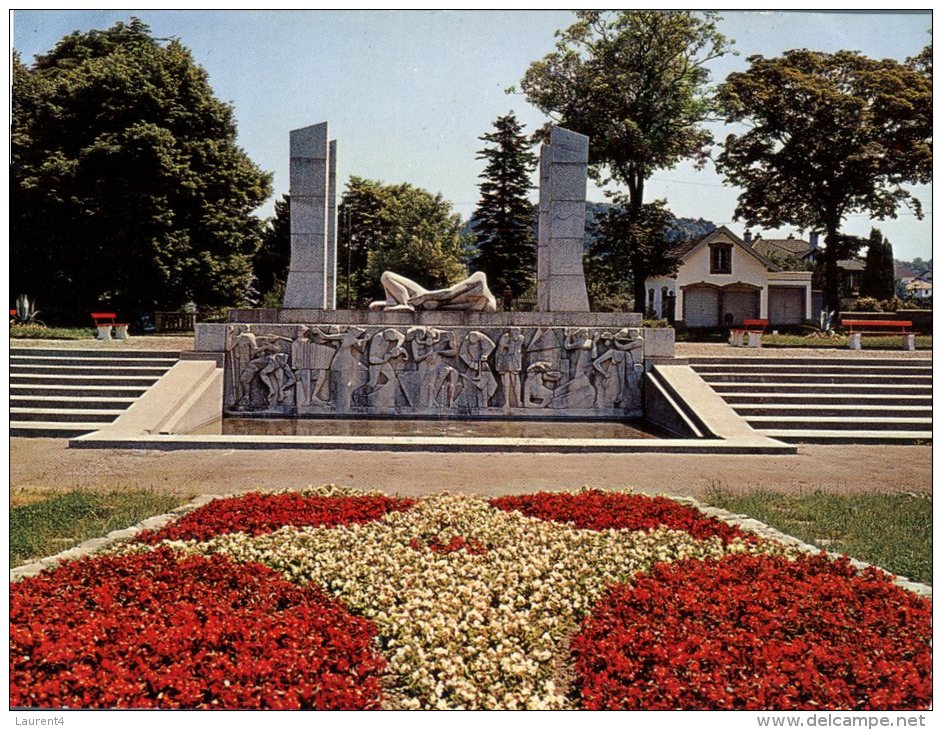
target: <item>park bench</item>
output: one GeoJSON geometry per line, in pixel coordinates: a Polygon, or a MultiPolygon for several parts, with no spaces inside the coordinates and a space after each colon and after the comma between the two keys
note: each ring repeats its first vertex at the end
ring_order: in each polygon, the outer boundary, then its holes
{"type": "Polygon", "coordinates": [[[128,339],[128,331],[129,323],[118,323],[116,313],[106,312],[92,312],[91,317],[98,331],[97,339],[107,341],[112,340],[112,327],[114,330],[114,335],[115,339],[124,340],[128,339]]]}
{"type": "Polygon", "coordinates": [[[748,347],[761,347],[761,339],[769,322],[767,319],[744,319],[741,327],[734,327],[730,329],[729,343],[734,346],[744,346],[747,334],[748,336],[748,347]]]}
{"type": "Polygon", "coordinates": [[[903,339],[903,349],[910,350],[915,350],[915,334],[910,331],[912,327],[912,321],[900,320],[841,319],[841,325],[847,329],[849,335],[848,348],[857,350],[861,349],[861,336],[872,336],[901,335],[903,339]]]}

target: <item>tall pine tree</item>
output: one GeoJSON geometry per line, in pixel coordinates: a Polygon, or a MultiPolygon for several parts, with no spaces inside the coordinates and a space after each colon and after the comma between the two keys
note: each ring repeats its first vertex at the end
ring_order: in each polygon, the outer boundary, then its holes
{"type": "Polygon", "coordinates": [[[861,278],[860,295],[866,297],[871,297],[881,300],[891,299],[895,293],[895,265],[893,259],[892,246],[879,229],[873,228],[870,234],[865,262],[865,267],[861,278]]]}
{"type": "Polygon", "coordinates": [[[536,156],[529,150],[532,144],[522,132],[523,127],[512,113],[496,118],[493,131],[478,138],[490,145],[479,151],[477,158],[488,161],[480,177],[480,200],[472,219],[472,227],[477,237],[477,244],[480,252],[475,261],[477,269],[487,274],[489,288],[499,297],[508,288],[516,298],[532,286],[536,260],[536,241],[534,233],[535,207],[526,197],[531,188],[530,176],[536,164],[536,156]]]}

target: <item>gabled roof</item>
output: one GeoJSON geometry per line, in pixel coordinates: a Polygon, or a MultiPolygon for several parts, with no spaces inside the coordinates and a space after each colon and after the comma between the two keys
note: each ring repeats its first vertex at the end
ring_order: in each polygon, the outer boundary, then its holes
{"type": "Polygon", "coordinates": [[[672,258],[681,259],[688,253],[698,244],[713,232],[694,238],[688,239],[674,245],[668,252],[668,253],[672,258]]]}
{"type": "Polygon", "coordinates": [[[842,260],[838,260],[837,265],[838,269],[849,271],[863,271],[865,268],[865,262],[857,259],[844,259],[842,260]]]}
{"type": "Polygon", "coordinates": [[[769,239],[758,237],[752,243],[752,247],[757,251],[764,256],[775,255],[789,255],[801,258],[809,254],[812,250],[811,244],[801,239],[792,238],[778,239],[769,239]]]}
{"type": "Polygon", "coordinates": [[[770,271],[780,271],[779,267],[774,264],[758,251],[748,245],[740,238],[725,226],[720,226],[713,231],[697,239],[693,239],[673,247],[670,251],[671,255],[683,261],[695,250],[714,241],[723,234],[744,251],[755,258],[770,271]]]}

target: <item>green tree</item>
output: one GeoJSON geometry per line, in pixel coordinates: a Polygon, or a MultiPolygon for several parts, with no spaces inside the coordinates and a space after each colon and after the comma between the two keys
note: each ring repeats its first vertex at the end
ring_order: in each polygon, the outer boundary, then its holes
{"type": "Polygon", "coordinates": [[[849,256],[840,228],[848,215],[865,211],[878,218],[894,217],[899,204],[906,204],[921,218],[921,204],[903,185],[907,183],[925,183],[931,181],[932,153],[931,78],[892,59],[874,60],[848,50],[831,54],[805,50],[792,50],[777,58],[749,57],[749,70],[730,74],[717,93],[727,121],[748,124],[748,132],[729,135],[716,163],[729,182],[742,188],[735,217],[772,228],[788,224],[827,231],[823,259],[825,300],[831,310],[840,305],[840,277],[836,262],[849,256]]]}
{"type": "MultiPolygon", "coordinates": [[[[558,33],[557,49],[527,69],[520,85],[528,100],[559,124],[590,137],[590,172],[601,185],[611,181],[627,187],[627,211],[644,226],[643,206],[645,181],[658,169],[668,169],[689,158],[702,165],[707,158],[713,135],[700,124],[709,118],[714,108],[706,89],[709,62],[730,52],[730,41],[716,30],[716,14],[669,11],[599,11],[577,10],[577,23],[558,33]]],[[[644,311],[644,278],[657,271],[633,271],[635,311],[644,311]]]]}
{"type": "Polygon", "coordinates": [[[274,216],[267,220],[261,234],[261,245],[255,253],[253,263],[254,286],[262,296],[269,295],[269,299],[278,297],[279,293],[283,294],[290,263],[291,243],[290,220],[290,197],[286,194],[274,203],[274,216]]]}
{"type": "Polygon", "coordinates": [[[594,240],[586,254],[587,279],[592,282],[589,293],[594,307],[603,299],[623,298],[626,287],[630,287],[634,297],[634,310],[638,311],[639,302],[643,313],[645,304],[644,289],[644,278],[637,280],[638,272],[644,272],[643,276],[674,274],[678,261],[669,255],[671,241],[680,233],[675,225],[676,221],[663,200],[643,204],[639,213],[632,212],[628,201],[622,196],[616,198],[616,204],[597,215],[593,227],[594,240]]]}
{"type": "Polygon", "coordinates": [[[879,229],[873,227],[869,237],[864,269],[861,278],[860,292],[861,296],[871,297],[881,300],[891,299],[895,294],[895,263],[892,258],[892,246],[879,229]]]}
{"type": "Polygon", "coordinates": [[[381,182],[352,177],[343,193],[339,210],[339,235],[338,268],[344,279],[338,283],[339,301],[344,301],[348,292],[346,283],[348,276],[350,300],[353,305],[382,295],[380,277],[383,271],[389,270],[413,279],[429,289],[450,286],[468,274],[463,261],[465,241],[460,233],[462,225],[460,217],[442,197],[406,183],[386,185],[381,182]]]}
{"type": "Polygon", "coordinates": [[[155,40],[143,22],[133,19],[104,31],[70,34],[28,68],[16,57],[12,97],[11,200],[16,213],[11,220],[12,288],[42,297],[45,309],[84,317],[92,307],[113,306],[126,314],[178,306],[191,299],[206,307],[239,304],[251,278],[252,257],[259,243],[260,222],[250,213],[270,195],[270,175],[259,170],[235,143],[236,129],[232,108],[214,97],[207,75],[180,42],[155,40]]]}
{"type": "Polygon", "coordinates": [[[536,262],[536,240],[534,235],[535,207],[526,197],[531,188],[530,176],[536,164],[536,157],[530,150],[532,144],[522,132],[523,127],[512,113],[496,118],[493,131],[479,137],[490,145],[480,150],[476,158],[488,161],[480,177],[480,200],[472,218],[472,226],[479,251],[474,264],[487,275],[489,286],[498,296],[508,288],[516,298],[532,286],[536,262]]]}

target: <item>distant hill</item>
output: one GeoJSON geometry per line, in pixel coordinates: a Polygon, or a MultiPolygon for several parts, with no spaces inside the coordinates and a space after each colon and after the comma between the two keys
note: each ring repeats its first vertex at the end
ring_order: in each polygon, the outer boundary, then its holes
{"type": "MultiPolygon", "coordinates": [[[[675,230],[670,231],[668,238],[671,242],[700,237],[714,231],[717,227],[713,222],[700,218],[696,219],[690,218],[675,218],[675,230]]],[[[588,202],[587,206],[586,223],[586,238],[584,242],[584,248],[588,248],[596,239],[592,231],[592,225],[597,217],[612,207],[611,203],[596,203],[588,202]]]]}
{"type": "MultiPolygon", "coordinates": [[[[718,228],[713,222],[700,218],[675,218],[676,230],[672,230],[668,237],[671,242],[693,238],[698,238],[718,228]]],[[[584,242],[584,248],[588,248],[596,239],[592,231],[594,222],[598,216],[613,206],[609,203],[604,203],[587,202],[586,215],[586,236],[584,242]]],[[[473,231],[474,217],[465,222],[461,230],[462,235],[473,231]]],[[[534,235],[536,235],[537,224],[534,220],[534,235]]]]}

